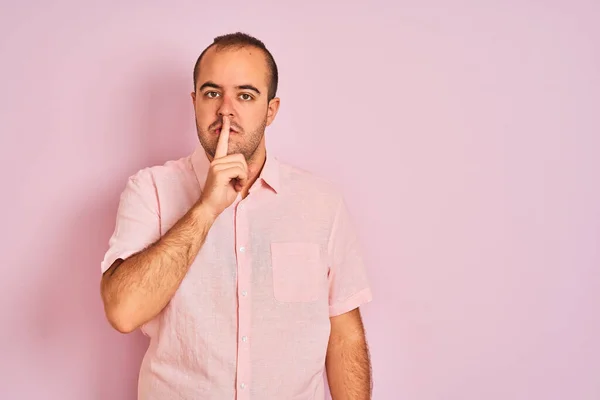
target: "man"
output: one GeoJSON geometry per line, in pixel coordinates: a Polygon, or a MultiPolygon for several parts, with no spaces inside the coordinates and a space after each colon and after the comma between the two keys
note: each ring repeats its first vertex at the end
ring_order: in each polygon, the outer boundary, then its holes
{"type": "Polygon", "coordinates": [[[324,370],[334,400],[371,399],[371,380],[369,354],[358,306],[371,300],[371,292],[350,218],[341,195],[328,183],[300,169],[281,162],[266,150],[264,129],[274,121],[281,101],[276,96],[278,73],[274,59],[261,41],[243,33],[219,36],[199,57],[194,70],[194,88],[192,95],[200,146],[191,156],[142,170],[130,177],[121,196],[116,225],[102,264],[101,292],[107,318],[113,327],[124,334],[139,328],[152,340],[141,365],[138,390],[140,400],[201,399],[311,400],[324,398],[324,370]]]}

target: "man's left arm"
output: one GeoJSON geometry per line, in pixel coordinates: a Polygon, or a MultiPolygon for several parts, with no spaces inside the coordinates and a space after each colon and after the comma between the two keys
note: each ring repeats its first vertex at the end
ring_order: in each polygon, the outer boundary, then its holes
{"type": "Polygon", "coordinates": [[[326,359],[326,371],[332,400],[370,400],[372,393],[372,382],[370,356],[359,308],[353,310],[330,318],[331,324],[331,330],[326,359]]]}
{"type": "Polygon", "coordinates": [[[328,276],[329,284],[329,313],[331,328],[326,358],[326,369],[332,400],[371,400],[371,366],[365,333],[359,307],[371,301],[372,295],[357,233],[350,214],[342,197],[338,205],[330,234],[329,246],[330,268],[328,276]]]}

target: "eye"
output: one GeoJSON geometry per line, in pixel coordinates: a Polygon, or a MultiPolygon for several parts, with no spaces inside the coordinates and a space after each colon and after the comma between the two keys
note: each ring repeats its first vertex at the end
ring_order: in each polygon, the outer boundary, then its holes
{"type": "Polygon", "coordinates": [[[253,100],[251,99],[253,98],[250,94],[246,93],[242,93],[240,96],[241,99],[245,101],[253,100]]]}
{"type": "Polygon", "coordinates": [[[220,94],[217,92],[213,91],[209,91],[205,93],[205,96],[209,98],[215,98],[220,94]]]}

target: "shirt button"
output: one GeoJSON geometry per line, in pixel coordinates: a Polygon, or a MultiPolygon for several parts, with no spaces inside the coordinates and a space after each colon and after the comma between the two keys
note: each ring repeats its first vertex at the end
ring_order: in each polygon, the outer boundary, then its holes
{"type": "Polygon", "coordinates": [[[245,296],[243,297],[247,296],[247,291],[243,290],[245,291],[242,291],[242,296],[245,296]]]}
{"type": "Polygon", "coordinates": [[[245,383],[241,383],[240,387],[242,388],[240,389],[245,389],[246,386],[245,383]]]}
{"type": "Polygon", "coordinates": [[[244,246],[242,246],[241,248],[240,246],[240,250],[239,248],[240,252],[245,252],[245,250],[246,250],[244,246]]]}
{"type": "Polygon", "coordinates": [[[247,340],[247,336],[243,336],[242,339],[243,342],[246,342],[247,340]]]}

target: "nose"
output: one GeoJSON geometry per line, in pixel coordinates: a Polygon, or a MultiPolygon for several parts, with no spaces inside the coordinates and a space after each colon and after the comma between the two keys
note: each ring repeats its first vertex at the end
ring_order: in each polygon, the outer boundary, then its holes
{"type": "Polygon", "coordinates": [[[220,105],[217,111],[219,117],[227,116],[229,117],[233,116],[233,106],[232,101],[229,96],[224,94],[222,97],[222,100],[220,105]]]}

